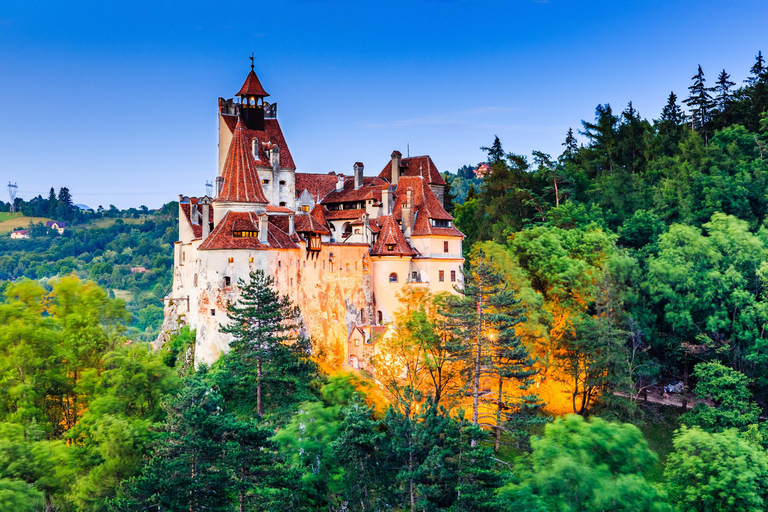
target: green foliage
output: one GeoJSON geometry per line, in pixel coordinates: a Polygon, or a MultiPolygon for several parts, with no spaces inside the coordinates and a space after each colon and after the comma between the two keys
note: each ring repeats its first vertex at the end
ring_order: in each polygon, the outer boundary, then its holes
{"type": "Polygon", "coordinates": [[[729,430],[719,433],[708,433],[696,428],[681,427],[673,441],[675,450],[668,458],[666,474],[667,487],[671,500],[679,511],[763,511],[768,490],[768,460],[765,453],[760,447],[741,439],[735,431],[729,430]]]}
{"type": "Polygon", "coordinates": [[[697,396],[702,399],[709,398],[714,402],[714,407],[699,403],[691,412],[681,417],[681,422],[689,426],[698,426],[703,430],[711,433],[733,428],[744,431],[749,426],[757,423],[760,410],[758,406],[751,402],[751,394],[747,387],[748,379],[743,374],[716,361],[697,364],[693,374],[698,380],[695,390],[697,396]]]}
{"type": "Polygon", "coordinates": [[[532,440],[533,452],[514,480],[499,491],[506,510],[521,510],[597,511],[608,510],[647,511],[669,511],[664,492],[643,478],[644,471],[655,462],[656,456],[648,447],[639,430],[634,425],[609,423],[598,418],[588,421],[579,416],[569,415],[546,426],[543,437],[532,440]]]}

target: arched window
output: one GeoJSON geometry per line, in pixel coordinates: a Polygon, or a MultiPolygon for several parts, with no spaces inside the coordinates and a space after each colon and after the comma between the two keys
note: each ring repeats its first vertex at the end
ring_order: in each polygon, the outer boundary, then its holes
{"type": "Polygon", "coordinates": [[[383,315],[382,311],[379,310],[378,313],[378,324],[382,324],[383,322],[383,315]]]}
{"type": "Polygon", "coordinates": [[[397,273],[394,273],[394,272],[389,275],[389,282],[393,283],[397,283],[398,281],[398,277],[397,273]]]}
{"type": "Polygon", "coordinates": [[[348,237],[351,236],[352,232],[352,227],[350,223],[346,222],[343,226],[342,228],[344,237],[348,237]]]}

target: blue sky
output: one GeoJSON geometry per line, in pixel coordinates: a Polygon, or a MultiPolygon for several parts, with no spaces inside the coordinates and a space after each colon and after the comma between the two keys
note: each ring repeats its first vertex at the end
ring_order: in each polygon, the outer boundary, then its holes
{"type": "Polygon", "coordinates": [[[181,194],[203,194],[205,181],[215,178],[217,157],[216,98],[234,96],[248,72],[250,51],[256,51],[256,72],[278,106],[278,116],[299,172],[350,172],[355,161],[364,161],[367,175],[379,172],[395,148],[413,155],[430,154],[443,172],[484,160],[480,147],[499,135],[506,150],[528,155],[535,149],[558,155],[567,129],[593,118],[596,104],[609,103],[620,112],[631,99],[643,117],[657,118],[671,89],[683,98],[699,63],[711,84],[724,67],[740,85],[759,50],[768,51],[768,1],[684,1],[446,0],[376,1],[307,0],[263,2],[55,1],[4,0],[0,5],[0,182],[17,181],[22,198],[47,193],[50,187],[69,186],[76,203],[157,207],[181,194]]]}

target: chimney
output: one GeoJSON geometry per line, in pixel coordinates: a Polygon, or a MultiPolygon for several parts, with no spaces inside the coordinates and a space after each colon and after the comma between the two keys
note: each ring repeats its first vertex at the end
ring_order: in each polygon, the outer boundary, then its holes
{"type": "Polygon", "coordinates": [[[390,185],[386,185],[382,191],[382,211],[381,215],[388,215],[391,213],[392,203],[392,191],[390,185]]]}
{"type": "Polygon", "coordinates": [[[366,212],[364,213],[363,213],[361,218],[363,223],[362,230],[363,238],[363,242],[368,243],[369,243],[369,216],[367,212],[366,212]]]}
{"type": "Polygon", "coordinates": [[[343,190],[344,186],[344,176],[340,174],[337,179],[336,190],[336,191],[340,191],[343,190]]]}
{"type": "Polygon", "coordinates": [[[270,162],[274,170],[278,169],[280,165],[280,151],[278,145],[274,145],[270,151],[270,162]]]}
{"type": "Polygon", "coordinates": [[[354,188],[357,189],[361,188],[363,184],[363,174],[364,166],[362,162],[356,162],[354,165],[354,188]]]}
{"type": "Polygon", "coordinates": [[[396,150],[391,154],[391,180],[392,185],[397,185],[400,173],[400,170],[402,154],[396,150]]]}
{"type": "Polygon", "coordinates": [[[199,223],[197,198],[190,198],[190,221],[192,225],[198,225],[199,223]]]}
{"type": "Polygon", "coordinates": [[[410,239],[413,221],[413,192],[412,188],[408,188],[406,192],[406,199],[401,208],[401,214],[402,230],[406,238],[410,239]]]}
{"type": "Polygon", "coordinates": [[[207,197],[200,200],[202,217],[201,221],[202,231],[202,239],[205,240],[210,233],[210,224],[209,215],[210,201],[207,197]]]}
{"type": "Polygon", "coordinates": [[[294,234],[295,227],[294,222],[294,215],[292,212],[288,217],[288,235],[290,236],[294,234]]]}
{"type": "Polygon", "coordinates": [[[259,242],[263,244],[269,245],[268,238],[268,217],[266,213],[259,216],[259,242]]]}
{"type": "Polygon", "coordinates": [[[259,160],[258,149],[259,142],[257,138],[255,136],[252,140],[252,146],[251,148],[252,154],[257,161],[259,160]]]}
{"type": "Polygon", "coordinates": [[[216,192],[215,196],[218,197],[221,193],[221,192],[223,185],[224,178],[221,176],[217,176],[216,179],[215,188],[216,192]]]}

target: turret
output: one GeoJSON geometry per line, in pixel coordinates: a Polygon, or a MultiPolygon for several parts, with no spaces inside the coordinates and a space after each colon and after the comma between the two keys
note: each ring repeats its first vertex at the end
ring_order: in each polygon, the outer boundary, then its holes
{"type": "Polygon", "coordinates": [[[247,129],[263,131],[265,115],[264,110],[264,98],[270,95],[264,89],[254,71],[253,57],[251,57],[252,62],[251,66],[251,70],[239,92],[235,95],[240,98],[240,114],[247,129]]]}

